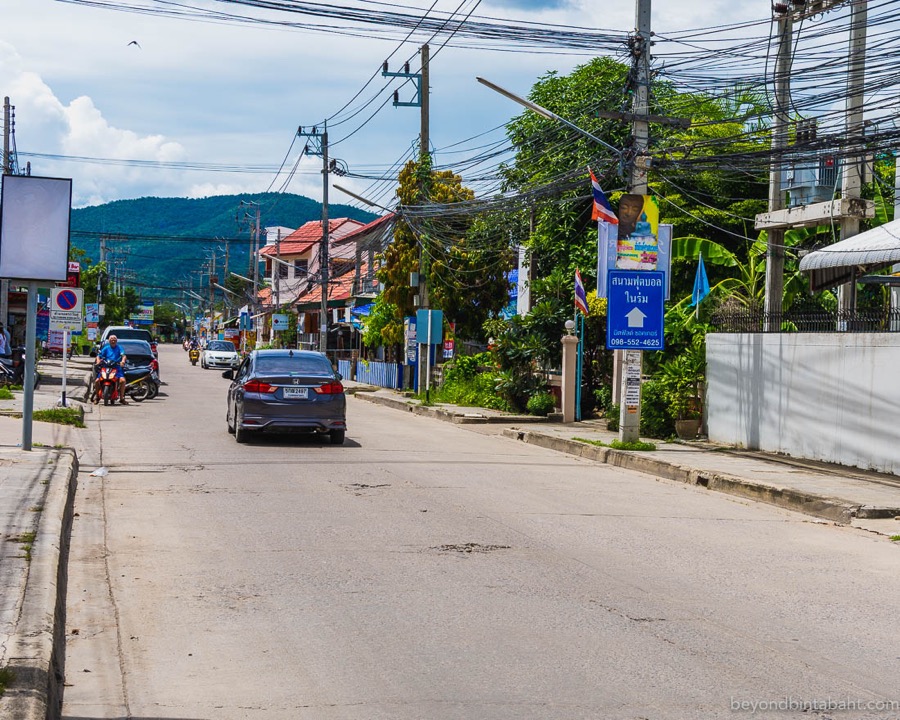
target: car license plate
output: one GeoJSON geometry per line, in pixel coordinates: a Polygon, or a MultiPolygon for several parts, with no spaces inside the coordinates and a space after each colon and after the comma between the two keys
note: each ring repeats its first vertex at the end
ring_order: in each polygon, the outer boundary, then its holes
{"type": "Polygon", "coordinates": [[[282,394],[285,399],[308,399],[308,388],[304,387],[284,387],[282,390],[282,394]]]}

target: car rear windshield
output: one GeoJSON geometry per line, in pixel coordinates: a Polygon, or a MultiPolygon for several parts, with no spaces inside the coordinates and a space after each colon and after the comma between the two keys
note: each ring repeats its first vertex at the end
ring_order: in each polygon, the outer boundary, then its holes
{"type": "Polygon", "coordinates": [[[151,343],[152,337],[149,331],[136,329],[121,329],[110,334],[115,334],[119,340],[124,339],[134,339],[146,341],[151,343]]]}
{"type": "Polygon", "coordinates": [[[270,375],[289,374],[294,374],[324,376],[333,376],[333,370],[330,363],[325,358],[296,356],[272,356],[268,357],[258,357],[256,365],[257,373],[270,375]]]}
{"type": "Polygon", "coordinates": [[[210,342],[207,349],[213,351],[220,351],[235,352],[236,350],[234,344],[228,341],[214,341],[210,342]]]}

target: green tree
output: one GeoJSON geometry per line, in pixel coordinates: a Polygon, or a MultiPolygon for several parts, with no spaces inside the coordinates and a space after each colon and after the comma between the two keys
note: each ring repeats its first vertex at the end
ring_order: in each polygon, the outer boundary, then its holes
{"type": "MultiPolygon", "coordinates": [[[[416,306],[413,300],[419,290],[410,286],[410,273],[424,272],[420,282],[427,282],[430,307],[443,310],[447,321],[455,324],[457,337],[464,339],[482,339],[484,321],[497,314],[506,305],[509,292],[508,273],[513,263],[513,252],[505,235],[498,242],[496,230],[499,219],[486,215],[473,216],[466,213],[449,210],[431,213],[410,211],[396,222],[393,240],[381,257],[378,278],[384,288],[368,321],[364,341],[369,347],[374,344],[399,345],[403,337],[403,319],[414,314],[416,306]]],[[[412,209],[426,199],[434,207],[451,206],[474,199],[474,193],[463,185],[461,177],[447,171],[432,171],[427,161],[408,163],[400,173],[398,193],[401,205],[412,209]]]]}

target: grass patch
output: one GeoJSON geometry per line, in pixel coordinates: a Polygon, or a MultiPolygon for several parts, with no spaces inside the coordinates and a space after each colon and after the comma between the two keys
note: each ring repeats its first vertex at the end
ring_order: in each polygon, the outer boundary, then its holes
{"type": "Polygon", "coordinates": [[[31,551],[36,537],[36,533],[32,531],[33,532],[27,532],[15,537],[10,538],[10,542],[15,542],[20,544],[25,554],[24,556],[27,562],[30,562],[32,558],[31,551]]]}
{"type": "Polygon", "coordinates": [[[81,428],[86,427],[80,410],[75,408],[53,408],[33,412],[33,419],[39,421],[75,426],[81,428]]]}
{"type": "Polygon", "coordinates": [[[571,438],[576,441],[601,447],[608,447],[612,449],[632,451],[653,451],[657,448],[655,444],[641,441],[624,442],[619,440],[615,440],[609,443],[597,440],[593,440],[577,437],[571,438]]]}
{"type": "Polygon", "coordinates": [[[892,535],[894,536],[890,536],[890,540],[894,542],[900,542],[900,535],[892,535]]]}
{"type": "Polygon", "coordinates": [[[15,398],[9,387],[3,386],[0,389],[0,400],[9,400],[15,398]]]}
{"type": "Polygon", "coordinates": [[[7,689],[15,681],[15,675],[13,671],[8,668],[2,668],[0,671],[0,697],[2,697],[7,689]]]}
{"type": "Polygon", "coordinates": [[[43,505],[34,505],[36,506],[31,506],[29,509],[30,512],[36,512],[34,513],[42,512],[44,508],[43,509],[43,505]]]}

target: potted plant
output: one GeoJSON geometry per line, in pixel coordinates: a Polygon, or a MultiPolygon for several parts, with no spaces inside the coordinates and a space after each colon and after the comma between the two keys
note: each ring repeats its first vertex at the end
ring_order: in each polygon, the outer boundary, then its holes
{"type": "Polygon", "coordinates": [[[702,390],[705,379],[705,353],[702,336],[698,335],[687,350],[674,358],[661,365],[659,379],[662,389],[662,393],[669,406],[669,410],[675,420],[676,434],[683,439],[692,439],[696,437],[702,424],[702,390]]]}

